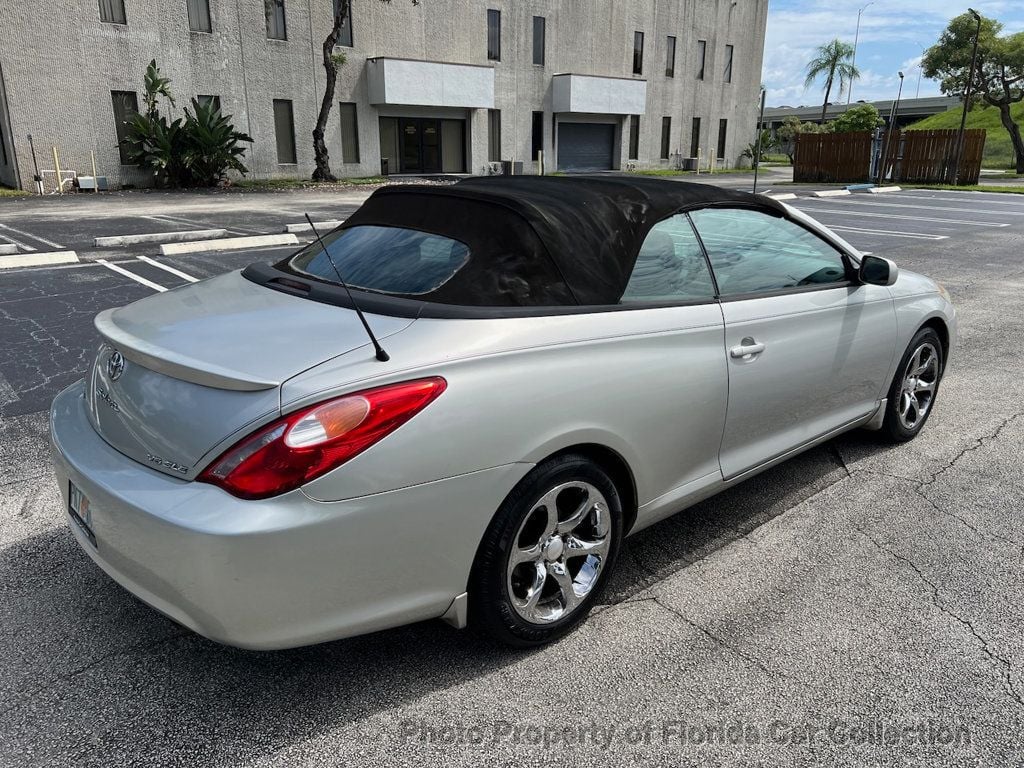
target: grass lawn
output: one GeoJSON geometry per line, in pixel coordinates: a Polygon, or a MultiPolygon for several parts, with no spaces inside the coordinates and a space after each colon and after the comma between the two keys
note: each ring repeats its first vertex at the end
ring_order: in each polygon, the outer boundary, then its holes
{"type": "MultiPolygon", "coordinates": [[[[987,130],[982,167],[987,168],[1014,168],[1014,155],[1010,136],[1000,122],[998,108],[988,106],[983,108],[979,107],[968,112],[966,127],[970,129],[978,128],[987,130]]],[[[958,129],[962,114],[962,107],[955,107],[945,112],[930,116],[909,126],[908,130],[919,130],[958,129]]],[[[1011,116],[1018,125],[1024,126],[1024,102],[1011,105],[1011,116]]]]}
{"type": "MultiPolygon", "coordinates": [[[[654,169],[640,169],[627,172],[633,175],[663,177],[679,177],[696,175],[694,171],[687,171],[664,168],[658,168],[654,169]]],[[[751,174],[753,171],[749,168],[744,169],[738,168],[724,169],[716,168],[713,175],[742,173],[751,174]]],[[[702,169],[699,175],[707,175],[709,171],[702,169]]]]}
{"type": "Polygon", "coordinates": [[[0,198],[15,197],[20,197],[31,194],[23,190],[8,188],[9,187],[0,186],[0,198]]]}
{"type": "Polygon", "coordinates": [[[980,185],[957,186],[945,184],[936,185],[918,184],[911,184],[901,183],[900,186],[906,189],[923,189],[945,191],[969,191],[999,193],[1014,194],[1024,194],[1024,185],[1016,186],[980,185]]]}

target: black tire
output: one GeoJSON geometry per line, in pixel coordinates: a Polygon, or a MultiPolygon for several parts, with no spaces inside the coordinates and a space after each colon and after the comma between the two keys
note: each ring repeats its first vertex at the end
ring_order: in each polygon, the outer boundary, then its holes
{"type": "Polygon", "coordinates": [[[934,409],[944,367],[943,350],[941,339],[932,327],[924,327],[917,332],[908,346],[901,359],[889,389],[885,416],[879,436],[893,443],[903,443],[915,438],[923,428],[934,409]],[[907,425],[901,417],[901,408],[905,382],[912,357],[922,345],[930,345],[936,356],[936,369],[933,393],[925,411],[913,425],[907,425]]]}
{"type": "MultiPolygon", "coordinates": [[[[515,647],[525,648],[541,645],[566,634],[584,619],[604,586],[615,562],[622,539],[623,515],[619,493],[613,481],[598,465],[582,455],[567,454],[539,464],[514,488],[498,509],[479,546],[469,582],[469,625],[493,639],[515,647]],[[586,594],[566,616],[541,623],[526,620],[512,604],[510,581],[518,571],[509,576],[509,562],[513,546],[520,546],[524,536],[528,539],[526,526],[533,523],[526,518],[544,516],[537,506],[548,492],[565,483],[589,484],[603,496],[607,507],[607,551],[601,558],[595,579],[586,594]]],[[[601,518],[601,512],[588,511],[581,518],[586,525],[601,518]]],[[[578,556],[567,562],[570,575],[578,563],[591,561],[589,557],[578,556]]],[[[561,594],[552,576],[543,577],[543,566],[539,566],[545,587],[554,586],[556,595],[561,594]]],[[[535,564],[525,563],[520,567],[533,568],[535,564]]],[[[562,503],[563,496],[558,496],[556,506],[562,503]]],[[[562,493],[578,492],[574,487],[562,493]]],[[[552,603],[557,605],[557,598],[551,598],[552,603]]],[[[546,566],[547,560],[539,558],[546,566]]]]}

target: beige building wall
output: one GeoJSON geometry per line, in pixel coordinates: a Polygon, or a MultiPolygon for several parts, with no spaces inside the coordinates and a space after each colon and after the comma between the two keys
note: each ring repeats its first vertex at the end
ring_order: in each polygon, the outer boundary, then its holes
{"type": "MultiPolygon", "coordinates": [[[[353,0],[353,47],[340,49],[346,56],[326,137],[335,174],[362,177],[380,172],[380,117],[464,120],[465,171],[478,174],[490,170],[488,109],[404,104],[370,104],[366,59],[385,57],[493,66],[494,108],[501,111],[500,158],[524,162],[525,173],[537,170],[531,154],[533,111],[545,111],[543,146],[548,170],[557,168],[558,128],[565,123],[600,122],[615,124],[614,166],[667,167],[671,161],[660,159],[662,116],[671,117],[671,154],[689,158],[692,119],[701,118],[700,146],[704,155],[716,146],[720,119],[728,120],[725,160],[730,165],[753,138],[768,0],[428,0],[414,7],[409,0],[353,0]],[[552,77],[560,72],[646,81],[646,108],[640,119],[639,159],[628,160],[629,116],[552,113],[552,77]],[[355,102],[358,117],[359,163],[343,163],[338,102],[355,102]],[[501,11],[501,61],[487,59],[487,9],[501,11]],[[533,16],[546,17],[545,64],[532,63],[533,16]],[[633,32],[644,31],[643,73],[633,75],[633,32]],[[676,36],[675,77],[665,77],[666,36],[676,36]],[[697,80],[697,43],[707,40],[706,79],[697,80]],[[724,83],[725,45],[735,46],[732,83],[724,83]]],[[[177,113],[196,95],[217,95],[238,129],[254,137],[245,160],[253,177],[307,177],[313,172],[312,130],[325,82],[320,49],[331,22],[332,0],[285,0],[288,40],[268,40],[263,0],[209,0],[213,32],[190,32],[185,1],[125,0],[127,25],[100,22],[98,0],[40,0],[32,3],[0,3],[0,130],[9,162],[0,154],[0,182],[31,189],[33,171],[27,136],[33,134],[41,169],[53,170],[51,146],[59,147],[62,167],[89,175],[91,149],[100,172],[115,186],[148,183],[145,173],[121,164],[116,142],[111,90],[135,91],[142,100],[142,77],[149,60],[156,59],[179,99],[177,113]],[[278,164],[272,100],[293,101],[298,163],[278,164]]]]}

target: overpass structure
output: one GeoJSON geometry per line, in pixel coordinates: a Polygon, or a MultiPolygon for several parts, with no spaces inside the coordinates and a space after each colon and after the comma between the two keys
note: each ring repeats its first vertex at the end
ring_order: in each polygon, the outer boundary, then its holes
{"type": "MultiPolygon", "coordinates": [[[[900,100],[895,122],[897,127],[903,127],[931,115],[943,112],[960,105],[963,101],[958,97],[934,97],[904,99],[900,100]]],[[[763,126],[772,130],[779,127],[787,116],[796,116],[803,122],[821,123],[821,104],[806,106],[779,106],[765,109],[763,126]]],[[[848,109],[862,104],[869,103],[876,107],[884,119],[888,122],[894,99],[869,102],[859,101],[848,104],[842,103],[829,103],[824,117],[826,122],[836,119],[848,109]]]]}

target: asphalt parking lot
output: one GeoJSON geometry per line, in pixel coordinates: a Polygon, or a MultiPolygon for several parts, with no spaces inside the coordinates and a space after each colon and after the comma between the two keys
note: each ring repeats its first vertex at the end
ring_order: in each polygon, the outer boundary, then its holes
{"type": "Polygon", "coordinates": [[[82,375],[98,342],[91,319],[99,310],[287,252],[282,248],[163,256],[153,244],[97,249],[95,237],[218,228],[233,236],[274,235],[308,211],[315,221],[342,219],[358,205],[362,192],[209,195],[143,194],[0,202],[0,238],[23,254],[74,251],[76,261],[58,266],[0,269],[0,716],[0,765],[525,765],[576,761],[606,765],[1024,765],[1024,526],[1023,522],[1024,386],[1018,352],[1024,341],[1024,195],[916,191],[817,199],[800,190],[792,201],[857,246],[939,279],[951,290],[960,312],[961,340],[930,424],[916,441],[893,449],[860,432],[834,440],[629,539],[609,591],[582,628],[554,645],[531,652],[511,652],[434,622],[300,650],[259,654],[221,647],[178,627],[113,584],[79,549],[64,525],[61,501],[49,470],[46,408],[55,393],[82,375]]]}

